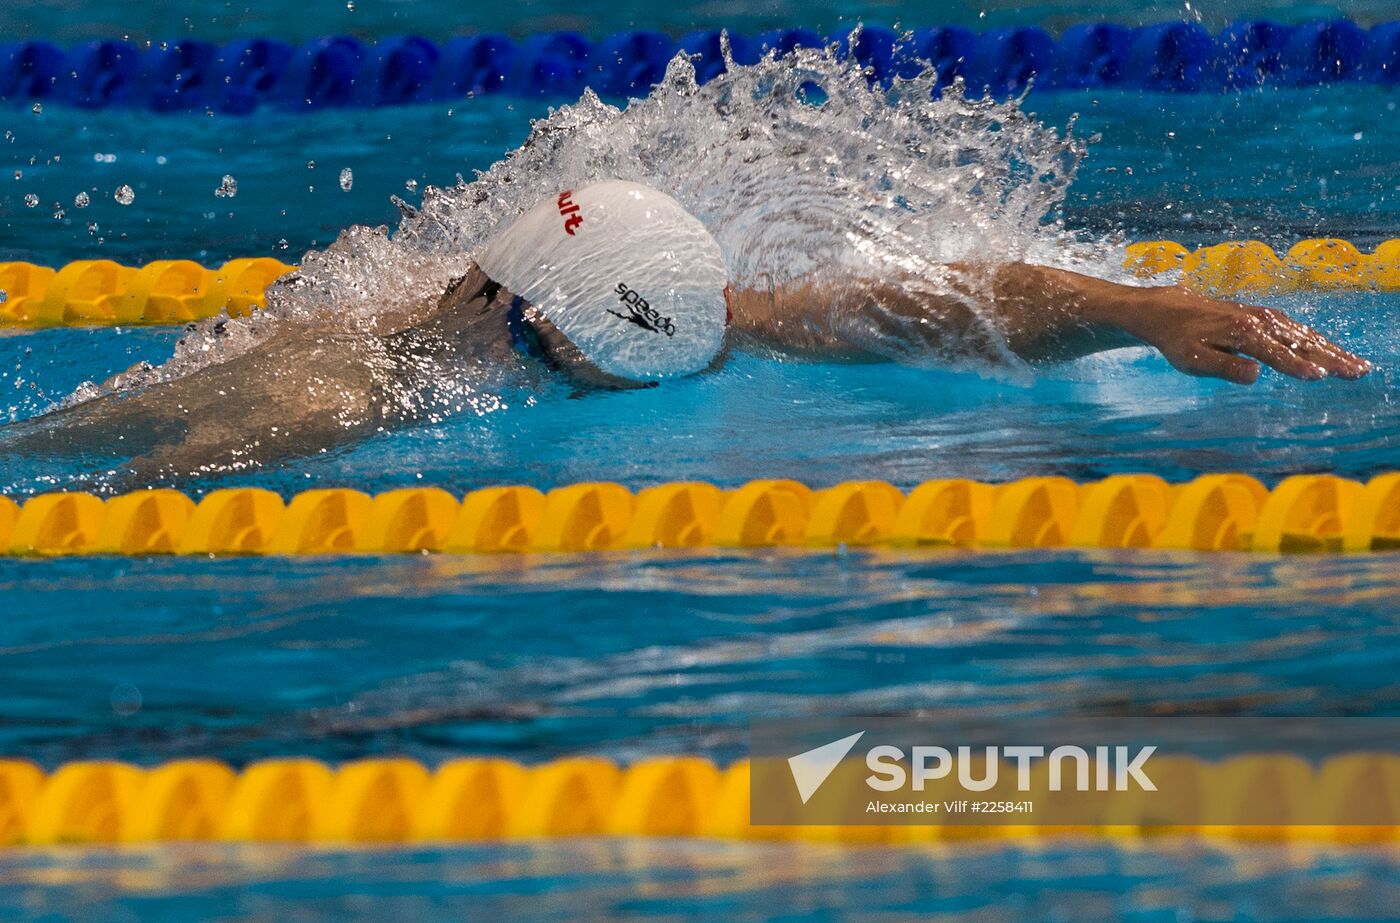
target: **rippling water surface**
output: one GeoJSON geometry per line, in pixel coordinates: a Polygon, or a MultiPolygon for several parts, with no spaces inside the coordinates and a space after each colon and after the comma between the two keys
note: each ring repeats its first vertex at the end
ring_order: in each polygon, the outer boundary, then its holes
{"type": "Polygon", "coordinates": [[[131,7],[94,9],[86,0],[16,0],[0,10],[0,32],[20,38],[42,38],[69,42],[128,35],[135,39],[166,39],[193,36],[215,40],[264,34],[296,41],[334,34],[350,34],[365,39],[413,32],[435,38],[498,29],[517,37],[548,29],[577,29],[595,38],[622,29],[657,29],[677,35],[693,29],[735,28],[748,31],[799,26],[827,30],[848,27],[857,20],[899,22],[909,26],[951,23],[977,28],[1039,24],[1055,29],[1100,18],[1132,24],[1196,18],[1215,29],[1237,17],[1267,17],[1292,23],[1330,16],[1349,16],[1365,24],[1393,19],[1396,11],[1386,0],[1220,0],[1204,4],[1153,0],[1056,0],[1026,3],[1015,0],[867,0],[769,0],[756,4],[739,4],[723,0],[700,0],[668,8],[634,0],[584,0],[566,5],[553,0],[523,0],[510,4],[466,7],[448,0],[337,0],[315,4],[315,16],[288,16],[284,5],[273,0],[204,0],[193,17],[187,3],[158,0],[131,7]]]}
{"type": "Polygon", "coordinates": [[[48,762],[105,755],[148,762],[190,754],[217,754],[236,761],[289,752],[341,760],[368,753],[399,752],[430,761],[462,753],[504,753],[528,762],[581,750],[627,759],[653,753],[698,752],[726,761],[743,755],[748,718],[830,714],[1112,714],[1389,715],[1400,711],[1400,657],[1394,601],[1400,580],[1390,556],[1318,557],[1085,552],[973,554],[737,553],[493,558],[434,557],[200,561],[75,559],[0,562],[0,587],[12,610],[1,626],[0,752],[20,752],[48,762]]]}

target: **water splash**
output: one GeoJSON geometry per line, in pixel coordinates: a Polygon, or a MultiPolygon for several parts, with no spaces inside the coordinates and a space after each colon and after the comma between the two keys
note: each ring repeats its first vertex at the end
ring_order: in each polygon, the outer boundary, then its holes
{"type": "Polygon", "coordinates": [[[727,73],[700,87],[690,60],[678,54],[651,95],[619,109],[591,93],[535,122],[526,141],[491,168],[450,188],[425,187],[420,209],[402,203],[399,229],[350,227],[328,250],[306,254],[297,275],[272,287],[263,318],[205,325],[186,339],[160,376],[173,377],[239,352],[288,321],[386,333],[413,323],[502,224],[557,190],[611,177],[642,181],[672,194],[703,221],[721,243],[734,283],[764,285],[827,270],[885,278],[903,274],[938,283],[950,261],[1038,256],[1052,262],[1062,236],[1056,217],[1084,148],[1077,138],[1041,124],[1013,102],[967,99],[956,86],[933,98],[936,76],[931,70],[884,88],[832,49],[802,49],[749,66],[731,64],[727,73]]]}
{"type": "MultiPolygon", "coordinates": [[[[170,403],[203,406],[207,381],[180,382],[190,373],[242,357],[247,361],[217,370],[232,391],[249,375],[309,394],[342,395],[328,440],[340,443],[392,420],[434,423],[464,414],[487,415],[569,387],[499,345],[494,354],[415,328],[502,225],[556,191],[611,177],[643,182],[669,192],[705,223],[721,244],[732,285],[757,288],[819,274],[880,280],[956,300],[968,339],[911,336],[895,305],[844,318],[836,302],[811,322],[879,354],[914,364],[971,365],[1015,373],[1019,366],[985,312],[987,275],[955,264],[1030,258],[1064,263],[1067,239],[1056,216],[1084,149],[1078,140],[1039,123],[1016,103],[966,99],[957,85],[936,97],[933,71],[883,87],[833,47],[769,57],[700,86],[690,59],[678,54],[651,95],[620,109],[590,93],[534,122],[528,139],[491,168],[450,188],[424,187],[418,208],[394,197],[403,217],[397,230],[351,226],[327,250],[305,254],[297,272],[269,288],[266,310],[248,318],[219,318],[193,326],[162,366],[141,365],[99,384],[82,385],[62,403],[71,407],[108,392],[135,392],[159,382],[179,383],[171,393],[146,395],[142,429],[158,430],[170,403]]],[[[300,399],[289,395],[246,404],[242,435],[225,433],[189,409],[170,425],[200,428],[206,458],[180,457],[176,465],[208,474],[260,465],[272,445],[286,445],[269,404],[300,399]]],[[[326,450],[309,441],[292,454],[326,450]]],[[[122,412],[99,407],[94,420],[122,412]]]]}

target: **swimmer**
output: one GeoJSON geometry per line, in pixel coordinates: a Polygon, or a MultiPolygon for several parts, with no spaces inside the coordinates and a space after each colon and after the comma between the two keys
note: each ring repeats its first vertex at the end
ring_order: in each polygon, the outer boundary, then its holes
{"type": "Polygon", "coordinates": [[[1278,310],[1207,298],[1177,286],[1143,288],[1126,286],[1054,268],[1022,263],[949,266],[946,278],[814,278],[756,289],[729,286],[721,249],[703,225],[670,196],[634,182],[606,181],[550,196],[503,230],[413,325],[382,335],[322,332],[292,325],[244,354],[175,379],[110,393],[48,415],[22,436],[26,451],[63,450],[129,457],[125,473],[143,480],[236,470],[327,450],[419,416],[443,383],[512,369],[561,376],[587,390],[646,387],[711,368],[734,337],[782,352],[859,361],[900,355],[1004,362],[1053,363],[1135,344],[1155,347],[1180,371],[1246,385],[1258,380],[1262,364],[1299,379],[1361,378],[1371,365],[1278,310]]]}

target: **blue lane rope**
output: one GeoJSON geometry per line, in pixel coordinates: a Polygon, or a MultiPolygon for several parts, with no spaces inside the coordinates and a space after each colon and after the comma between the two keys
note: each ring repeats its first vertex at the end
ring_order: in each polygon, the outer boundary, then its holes
{"type": "MultiPolygon", "coordinates": [[[[123,40],[92,41],[65,50],[43,40],[0,44],[0,98],[18,102],[51,101],[87,108],[119,107],[244,114],[266,105],[296,112],[335,106],[373,107],[499,93],[529,96],[574,96],[588,86],[609,97],[642,94],[661,77],[668,61],[680,48],[695,56],[701,83],[723,71],[719,31],[694,32],[678,40],[654,31],[627,31],[593,42],[573,31],[536,34],[517,43],[498,33],[465,36],[438,43],[416,36],[392,37],[367,45],[349,37],[321,38],[296,46],[271,38],[242,39],[223,45],[189,39],[141,47],[123,40]]],[[[1340,81],[1400,85],[1400,20],[1364,29],[1343,19],[1289,26],[1262,20],[1240,21],[1214,36],[1195,23],[1172,22],[1134,28],[1105,23],[1072,27],[1057,39],[1037,28],[1004,28],[978,34],[960,27],[917,28],[907,43],[889,28],[866,27],[852,47],[847,39],[838,39],[841,54],[855,57],[878,82],[911,76],[932,62],[944,87],[961,77],[972,94],[1004,97],[1022,92],[1034,77],[1036,89],[1126,88],[1164,92],[1230,91],[1266,86],[1309,86],[1340,81]]],[[[767,51],[822,46],[827,40],[807,29],[730,36],[735,59],[750,64],[767,51]]]]}

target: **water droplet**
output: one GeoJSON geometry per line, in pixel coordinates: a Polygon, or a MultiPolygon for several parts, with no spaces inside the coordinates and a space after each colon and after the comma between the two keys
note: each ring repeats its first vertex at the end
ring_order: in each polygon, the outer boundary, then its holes
{"type": "Polygon", "coordinates": [[[88,233],[91,235],[95,235],[99,229],[98,223],[89,223],[87,227],[88,233]]]}
{"type": "Polygon", "coordinates": [[[341,189],[347,192],[351,191],[353,184],[353,173],[351,169],[347,167],[340,172],[339,183],[341,189]]]}
{"type": "Polygon", "coordinates": [[[164,165],[169,161],[165,155],[158,155],[156,158],[156,163],[159,165],[164,165]]]}
{"type": "Polygon", "coordinates": [[[405,183],[406,189],[411,193],[416,191],[418,187],[417,180],[409,178],[405,183]]]}
{"type": "Polygon", "coordinates": [[[90,203],[90,199],[88,193],[84,191],[80,191],[74,198],[74,205],[78,208],[86,208],[90,203]]]}
{"type": "Polygon", "coordinates": [[[4,290],[0,290],[0,304],[5,303],[8,299],[8,292],[4,290]]]}
{"type": "Polygon", "coordinates": [[[116,190],[114,194],[115,201],[124,206],[132,204],[135,198],[134,190],[128,184],[122,184],[116,190]]]}
{"type": "Polygon", "coordinates": [[[285,239],[280,239],[277,246],[279,250],[284,250],[288,249],[289,245],[288,241],[285,239]]]}
{"type": "Polygon", "coordinates": [[[31,108],[33,113],[38,114],[42,114],[43,110],[42,104],[36,101],[31,108]]]}
{"type": "Polygon", "coordinates": [[[53,216],[55,220],[61,220],[66,216],[66,212],[62,206],[55,203],[53,216]]]}
{"type": "Polygon", "coordinates": [[[307,169],[310,170],[315,168],[315,160],[311,160],[307,162],[307,169]]]}
{"type": "Polygon", "coordinates": [[[230,175],[223,175],[220,186],[215,191],[215,195],[219,197],[235,197],[238,191],[238,184],[236,179],[230,175]]]}
{"type": "Polygon", "coordinates": [[[110,703],[113,711],[117,716],[127,717],[135,714],[141,710],[143,703],[143,697],[138,687],[130,683],[123,682],[115,685],[110,694],[110,703]]]}
{"type": "Polygon", "coordinates": [[[353,12],[355,8],[354,0],[347,0],[346,6],[347,10],[353,12]]]}
{"type": "Polygon", "coordinates": [[[24,202],[27,207],[32,208],[36,207],[39,203],[39,198],[36,194],[31,193],[24,195],[24,202]]]}
{"type": "Polygon", "coordinates": [[[23,175],[23,171],[17,168],[14,172],[14,176],[15,180],[20,180],[23,175]]]}

